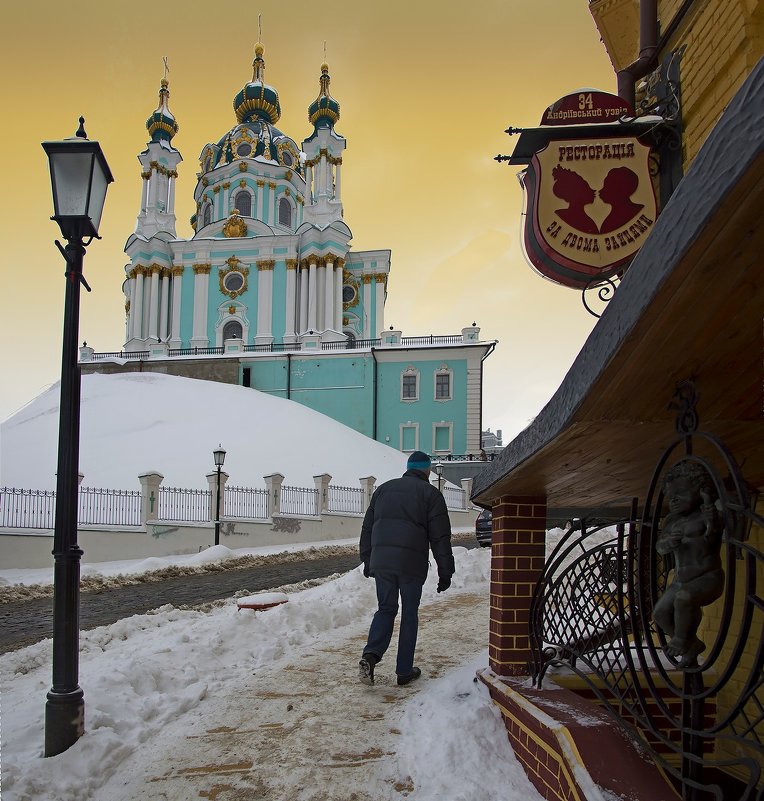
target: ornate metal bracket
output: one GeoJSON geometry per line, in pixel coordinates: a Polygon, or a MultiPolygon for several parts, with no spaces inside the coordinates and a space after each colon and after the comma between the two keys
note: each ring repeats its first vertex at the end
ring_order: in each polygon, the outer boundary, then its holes
{"type": "Polygon", "coordinates": [[[591,298],[595,291],[597,299],[604,305],[608,303],[614,297],[615,291],[620,283],[622,276],[617,275],[608,279],[594,278],[583,288],[581,298],[585,309],[592,315],[597,318],[601,317],[601,313],[597,313],[589,304],[587,297],[591,298]]]}

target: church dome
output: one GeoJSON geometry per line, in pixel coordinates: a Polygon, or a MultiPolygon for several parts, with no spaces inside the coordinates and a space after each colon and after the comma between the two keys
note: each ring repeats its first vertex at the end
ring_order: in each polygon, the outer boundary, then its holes
{"type": "Polygon", "coordinates": [[[238,123],[244,123],[256,120],[263,120],[273,125],[279,120],[281,112],[278,94],[275,88],[264,83],[264,77],[265,65],[263,57],[263,45],[258,42],[255,48],[255,58],[253,62],[253,78],[234,98],[233,105],[238,123]]]}
{"type": "Polygon", "coordinates": [[[339,120],[340,114],[340,107],[339,102],[332,97],[329,91],[330,78],[327,64],[323,63],[321,67],[320,86],[320,93],[316,100],[311,103],[308,109],[308,118],[310,123],[317,127],[331,127],[339,120]]]}
{"type": "Polygon", "coordinates": [[[169,109],[169,92],[167,78],[161,79],[161,87],[159,93],[159,103],[157,108],[148,119],[146,122],[146,127],[153,141],[165,140],[170,141],[179,130],[179,126],[169,109]]]}
{"type": "Polygon", "coordinates": [[[236,125],[219,140],[214,148],[207,147],[202,155],[202,165],[205,172],[236,160],[259,158],[269,160],[296,172],[301,172],[300,151],[294,141],[268,121],[256,117],[256,119],[236,125]]]}

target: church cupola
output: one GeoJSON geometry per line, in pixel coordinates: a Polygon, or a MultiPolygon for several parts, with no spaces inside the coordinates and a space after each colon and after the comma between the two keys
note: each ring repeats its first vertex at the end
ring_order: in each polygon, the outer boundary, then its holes
{"type": "Polygon", "coordinates": [[[278,94],[275,88],[264,83],[265,63],[263,57],[264,49],[262,43],[258,42],[255,47],[255,58],[253,62],[253,78],[234,98],[233,105],[237,120],[240,124],[260,120],[273,124],[279,120],[281,112],[278,94]]]}
{"type": "Polygon", "coordinates": [[[146,127],[153,142],[161,140],[165,140],[169,142],[179,130],[179,125],[170,111],[169,106],[169,97],[168,80],[164,77],[161,81],[161,87],[159,93],[159,102],[157,108],[146,122],[146,127]]]}
{"type": "Polygon", "coordinates": [[[310,105],[308,109],[308,118],[310,123],[316,127],[332,127],[339,120],[340,114],[340,103],[332,97],[329,91],[330,78],[327,63],[321,64],[320,89],[319,96],[310,105]]]}

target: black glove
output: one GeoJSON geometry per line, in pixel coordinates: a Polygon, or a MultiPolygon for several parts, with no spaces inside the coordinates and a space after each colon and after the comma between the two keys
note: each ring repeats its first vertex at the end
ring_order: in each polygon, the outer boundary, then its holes
{"type": "Polygon", "coordinates": [[[370,577],[369,564],[368,562],[364,562],[363,565],[363,573],[364,577],[370,577]]]}
{"type": "Polygon", "coordinates": [[[447,590],[451,584],[451,578],[449,577],[439,576],[439,581],[437,587],[437,592],[440,593],[447,590]]]}

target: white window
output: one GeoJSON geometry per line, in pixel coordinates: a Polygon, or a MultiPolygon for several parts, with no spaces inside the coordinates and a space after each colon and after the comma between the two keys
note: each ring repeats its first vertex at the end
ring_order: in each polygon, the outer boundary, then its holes
{"type": "Polygon", "coordinates": [[[401,394],[400,392],[401,401],[410,402],[419,400],[419,372],[410,365],[401,375],[401,394]]]}
{"type": "Polygon", "coordinates": [[[452,452],[453,448],[453,423],[442,421],[434,424],[432,433],[433,439],[433,452],[443,454],[452,452]]]}
{"type": "Polygon", "coordinates": [[[434,397],[436,401],[447,401],[452,399],[452,392],[453,374],[451,370],[445,367],[443,367],[435,372],[435,393],[434,397]]]}
{"type": "Polygon", "coordinates": [[[400,425],[400,450],[403,452],[412,452],[419,449],[419,423],[408,422],[400,425]]]}

